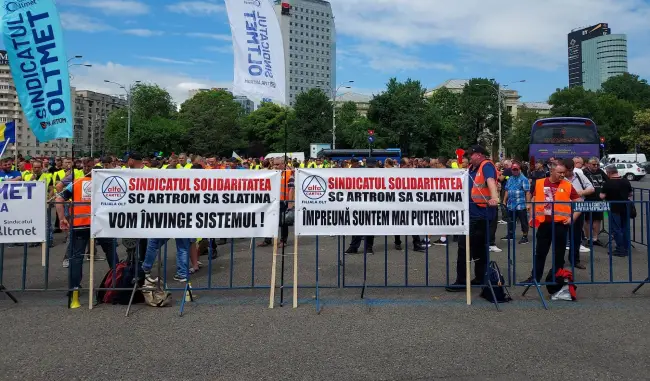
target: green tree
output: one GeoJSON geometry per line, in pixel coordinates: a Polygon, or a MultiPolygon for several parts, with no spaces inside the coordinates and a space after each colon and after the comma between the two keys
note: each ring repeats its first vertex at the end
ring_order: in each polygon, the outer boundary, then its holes
{"type": "Polygon", "coordinates": [[[634,104],[626,100],[619,99],[615,95],[606,93],[599,93],[597,99],[597,109],[593,119],[597,126],[599,135],[606,138],[608,152],[627,152],[630,147],[634,147],[634,145],[628,146],[622,140],[623,135],[634,125],[634,115],[636,108],[634,104]]]}
{"type": "Polygon", "coordinates": [[[566,87],[563,89],[557,89],[549,98],[548,103],[552,106],[551,113],[552,116],[577,117],[594,118],[598,109],[598,99],[597,94],[591,91],[587,91],[580,87],[574,87],[570,88],[566,87]]]}
{"type": "Polygon", "coordinates": [[[188,151],[200,154],[216,154],[229,157],[233,150],[239,150],[246,147],[242,135],[240,124],[243,111],[240,105],[233,100],[233,96],[228,92],[220,90],[201,92],[184,102],[179,113],[179,120],[187,130],[187,143],[188,151]]]}
{"type": "Polygon", "coordinates": [[[290,109],[271,103],[262,103],[260,107],[244,118],[242,124],[244,138],[248,143],[247,155],[253,157],[260,157],[271,152],[282,152],[284,149],[284,129],[289,119],[292,112],[290,109]]]}
{"type": "Polygon", "coordinates": [[[425,91],[420,82],[408,79],[404,82],[398,82],[395,77],[388,82],[386,91],[372,98],[368,113],[368,120],[377,126],[375,135],[377,139],[385,142],[392,147],[398,146],[406,155],[426,155],[427,143],[432,137],[430,126],[426,124],[424,116],[426,108],[426,102],[424,96],[425,91]]]}
{"type": "Polygon", "coordinates": [[[629,147],[638,148],[638,151],[643,152],[650,152],[650,108],[635,112],[633,120],[634,124],[622,138],[623,142],[627,144],[629,147]]]}
{"type": "Polygon", "coordinates": [[[518,111],[517,116],[514,122],[512,131],[505,142],[506,147],[511,156],[521,160],[527,160],[529,153],[529,149],[530,137],[533,123],[540,118],[539,113],[535,110],[523,108],[518,111]]]}
{"type": "Polygon", "coordinates": [[[169,92],[155,84],[151,85],[147,84],[137,84],[132,88],[131,95],[131,100],[133,113],[139,118],[144,120],[148,120],[154,117],[171,118],[175,116],[177,108],[169,92]]]}
{"type": "Polygon", "coordinates": [[[308,152],[311,143],[317,143],[330,142],[332,134],[332,105],[327,95],[321,89],[310,89],[309,91],[301,93],[297,95],[294,107],[295,112],[293,118],[289,117],[289,133],[290,137],[289,141],[291,149],[296,149],[303,152],[308,152]]]}
{"type": "Polygon", "coordinates": [[[626,73],[609,78],[602,85],[601,92],[604,93],[613,95],[618,99],[627,101],[633,104],[638,108],[650,108],[650,86],[645,79],[640,79],[638,75],[626,73]]]}
{"type": "Polygon", "coordinates": [[[436,154],[439,156],[451,157],[455,156],[456,149],[469,146],[469,142],[467,136],[463,137],[460,127],[461,123],[460,106],[460,95],[452,92],[448,89],[444,87],[435,91],[427,101],[426,121],[431,128],[432,136],[437,137],[434,139],[429,139],[429,146],[426,154],[432,155],[436,154]]]}

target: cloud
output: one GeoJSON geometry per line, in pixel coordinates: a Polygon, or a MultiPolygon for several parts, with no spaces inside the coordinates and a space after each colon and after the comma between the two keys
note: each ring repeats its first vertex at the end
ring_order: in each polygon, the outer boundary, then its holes
{"type": "Polygon", "coordinates": [[[67,30],[74,31],[79,31],[92,33],[97,32],[103,31],[111,29],[109,26],[96,19],[83,15],[75,13],[70,13],[64,12],[60,14],[62,27],[67,30]]]}
{"type": "Polygon", "coordinates": [[[76,6],[94,9],[98,10],[107,14],[118,15],[141,15],[149,13],[149,6],[138,1],[130,0],[72,0],[65,2],[76,6]]]}
{"type": "Polygon", "coordinates": [[[345,50],[337,50],[337,54],[341,55],[344,60],[347,57],[355,57],[359,60],[359,56],[364,56],[367,63],[372,69],[384,72],[393,72],[397,70],[411,70],[424,69],[450,71],[456,70],[452,64],[429,61],[414,55],[406,53],[385,44],[368,44],[366,45],[359,45],[351,49],[351,51],[345,50]]]}
{"type": "Polygon", "coordinates": [[[187,1],[183,2],[180,2],[172,5],[168,5],[167,8],[170,12],[181,13],[193,16],[208,16],[214,14],[219,13],[224,11],[224,7],[220,5],[214,3],[203,1],[187,1]]]}
{"type": "Polygon", "coordinates": [[[146,37],[159,36],[165,34],[163,33],[165,32],[146,29],[128,29],[123,31],[124,34],[128,34],[142,37],[146,37]]]}
{"type": "Polygon", "coordinates": [[[222,41],[232,41],[232,36],[228,34],[217,34],[205,33],[196,32],[192,33],[187,33],[185,34],[189,37],[201,38],[217,40],[222,41]]]}
{"type": "Polygon", "coordinates": [[[176,64],[187,65],[191,65],[194,63],[191,61],[184,61],[166,58],[162,57],[148,56],[136,56],[137,58],[158,62],[163,63],[176,64]]]}
{"type": "Polygon", "coordinates": [[[205,59],[191,59],[192,62],[197,63],[211,64],[215,63],[214,61],[205,59]]]}
{"type": "Polygon", "coordinates": [[[204,48],[205,50],[224,54],[231,54],[233,53],[233,49],[232,45],[225,45],[223,46],[209,46],[204,48]]]}
{"type": "Polygon", "coordinates": [[[231,87],[232,82],[218,82],[205,78],[197,78],[171,69],[167,71],[158,67],[144,67],[128,66],[110,62],[102,63],[88,62],[94,66],[90,68],[82,67],[77,68],[73,74],[72,86],[79,90],[85,89],[107,94],[116,94],[122,92],[117,86],[105,83],[104,80],[116,81],[126,86],[140,79],[146,83],[156,84],[168,90],[174,100],[179,104],[187,99],[189,90],[198,88],[231,87]]]}
{"type": "Polygon", "coordinates": [[[363,42],[388,43],[405,48],[418,45],[427,46],[442,44],[452,44],[466,49],[493,53],[527,53],[534,57],[543,57],[557,63],[566,62],[566,34],[574,28],[595,24],[601,21],[608,21],[613,33],[650,33],[650,3],[643,0],[575,0],[569,2],[558,0],[536,1],[504,0],[467,0],[460,2],[450,2],[446,0],[346,0],[333,2],[337,33],[355,37],[363,42]]]}

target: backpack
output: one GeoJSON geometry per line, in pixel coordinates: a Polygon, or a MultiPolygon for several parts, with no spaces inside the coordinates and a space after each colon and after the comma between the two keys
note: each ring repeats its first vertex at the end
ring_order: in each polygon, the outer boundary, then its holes
{"type": "MultiPolygon", "coordinates": [[[[128,305],[131,297],[134,279],[134,269],[131,262],[127,261],[121,261],[116,265],[114,269],[109,270],[102,280],[100,288],[105,288],[108,290],[101,290],[97,292],[97,301],[101,303],[128,305]],[[109,290],[109,288],[123,288],[129,290],[109,290]],[[113,275],[115,272],[115,280],[114,282],[113,275]]],[[[144,303],[144,296],[140,290],[136,290],[133,301],[134,304],[140,303],[144,303]]]]}
{"type": "Polygon", "coordinates": [[[146,289],[142,293],[144,297],[145,303],[150,306],[157,307],[166,307],[172,305],[172,297],[171,293],[158,288],[158,284],[145,280],[144,287],[146,289]]]}
{"type": "Polygon", "coordinates": [[[504,286],[505,280],[499,268],[498,264],[494,261],[490,261],[488,267],[486,274],[492,286],[488,285],[484,286],[481,292],[480,296],[493,303],[506,303],[512,301],[512,299],[506,287],[504,286]]]}

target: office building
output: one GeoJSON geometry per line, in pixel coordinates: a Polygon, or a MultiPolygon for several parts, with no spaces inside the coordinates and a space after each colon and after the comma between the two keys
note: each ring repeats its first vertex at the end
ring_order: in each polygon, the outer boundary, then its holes
{"type": "MultiPolygon", "coordinates": [[[[502,95],[504,110],[511,114],[514,119],[517,115],[517,110],[519,103],[520,96],[517,90],[507,88],[504,84],[500,89],[502,95]]],[[[451,79],[429,90],[425,93],[425,97],[431,97],[434,92],[442,88],[446,88],[451,92],[457,94],[461,94],[464,88],[470,81],[466,79],[451,79]]],[[[494,86],[495,96],[498,89],[494,86]]]]}
{"type": "Polygon", "coordinates": [[[276,12],[278,16],[284,42],[285,53],[287,102],[290,106],[294,106],[297,95],[313,88],[319,88],[331,97],[336,87],[336,33],[332,8],[329,2],[321,0],[275,0],[276,12]]]}
{"type": "Polygon", "coordinates": [[[567,40],[568,44],[568,61],[569,87],[581,86],[587,90],[598,91],[604,82],[611,77],[627,72],[627,39],[625,34],[611,34],[611,30],[606,22],[588,27],[575,30],[568,34],[567,40]]]}
{"type": "Polygon", "coordinates": [[[549,116],[551,112],[552,106],[546,102],[523,102],[518,105],[518,111],[520,112],[525,109],[535,111],[541,116],[549,116]]]}
{"type": "MultiPolygon", "coordinates": [[[[245,96],[233,96],[233,101],[237,103],[241,106],[244,111],[244,114],[247,115],[255,110],[255,105],[253,101],[249,99],[245,96]]],[[[229,89],[225,88],[213,88],[209,89],[195,89],[189,90],[189,98],[191,98],[198,94],[198,93],[212,91],[223,91],[227,92],[232,95],[232,93],[229,89]]]]}
{"type": "Polygon", "coordinates": [[[363,116],[367,116],[368,111],[370,106],[370,102],[373,97],[368,95],[350,92],[346,92],[336,97],[335,102],[337,109],[340,109],[345,103],[349,102],[353,102],[357,107],[357,111],[359,115],[363,116]]]}
{"type": "Polygon", "coordinates": [[[116,109],[128,107],[128,103],[124,96],[116,96],[99,93],[87,90],[73,90],[74,98],[74,146],[75,156],[99,156],[105,153],[106,149],[104,137],[109,113],[116,109]]]}
{"type": "Polygon", "coordinates": [[[70,139],[59,139],[45,143],[39,143],[33,134],[22,111],[8,63],[6,51],[0,51],[0,123],[15,121],[16,127],[16,144],[10,145],[6,150],[4,156],[9,156],[14,155],[14,149],[16,149],[18,155],[35,157],[64,156],[70,156],[72,147],[70,139]]]}

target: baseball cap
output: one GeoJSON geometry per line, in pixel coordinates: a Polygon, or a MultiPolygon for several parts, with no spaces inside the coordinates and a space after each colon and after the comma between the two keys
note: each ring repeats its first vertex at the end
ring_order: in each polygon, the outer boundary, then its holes
{"type": "Polygon", "coordinates": [[[468,149],[467,155],[470,156],[474,153],[478,153],[487,156],[489,156],[489,152],[483,147],[480,145],[472,145],[469,150],[468,149]]]}

